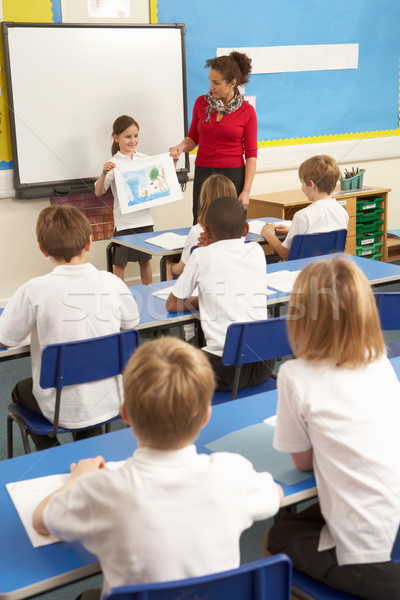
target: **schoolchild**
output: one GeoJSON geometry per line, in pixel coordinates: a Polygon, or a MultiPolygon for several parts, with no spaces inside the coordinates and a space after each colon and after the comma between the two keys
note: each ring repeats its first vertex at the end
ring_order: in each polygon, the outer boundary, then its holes
{"type": "MultiPolygon", "coordinates": [[[[55,389],[42,389],[39,384],[42,350],[46,345],[85,339],[115,333],[122,329],[133,328],[139,321],[139,314],[135,300],[126,285],[113,274],[98,270],[84,259],[91,246],[92,236],[91,227],[85,215],[75,207],[53,205],[42,210],[38,217],[36,231],[40,250],[51,262],[54,268],[50,273],[31,279],[16,291],[7,304],[0,319],[0,347],[18,346],[30,333],[32,377],[18,382],[12,393],[12,399],[43,415],[52,422],[54,415],[55,389]]],[[[98,382],[66,387],[63,391],[59,422],[60,426],[73,429],[90,426],[109,419],[119,414],[122,397],[122,377],[115,377],[98,382]]],[[[37,450],[48,448],[58,442],[50,437],[31,434],[37,450]]],[[[101,426],[75,434],[76,440],[102,433],[101,426]]]]}
{"type": "Polygon", "coordinates": [[[201,189],[200,200],[200,209],[197,224],[191,228],[186,239],[180,260],[177,264],[167,260],[167,279],[172,279],[182,273],[191,253],[192,248],[198,245],[200,236],[204,231],[205,220],[208,209],[212,201],[220,197],[227,196],[236,197],[236,189],[232,181],[222,174],[211,174],[204,182],[201,189]]]}
{"type": "MultiPolygon", "coordinates": [[[[102,196],[110,186],[114,197],[114,224],[115,228],[114,235],[119,236],[153,231],[154,222],[148,208],[126,214],[122,213],[118,196],[118,192],[115,182],[114,169],[125,166],[134,160],[144,158],[148,155],[136,151],[139,143],[139,125],[131,116],[123,115],[114,120],[112,133],[113,141],[111,149],[112,158],[104,164],[102,172],[95,184],[95,192],[98,196],[102,196]]],[[[127,261],[138,262],[141,280],[146,286],[152,282],[151,255],[143,252],[131,249],[125,246],[119,246],[114,250],[113,263],[113,272],[123,280],[127,261]]]]}
{"type": "Polygon", "coordinates": [[[161,582],[201,576],[238,567],[240,562],[239,540],[241,533],[255,521],[270,517],[278,511],[283,492],[268,473],[257,473],[249,461],[234,453],[198,454],[193,442],[210,417],[214,380],[212,369],[201,351],[177,338],[167,336],[142,345],[131,358],[124,374],[124,402],[122,413],[138,442],[138,448],[117,471],[108,469],[102,457],[87,459],[71,465],[71,478],[65,486],[43,501],[34,512],[33,523],[36,530],[45,536],[49,532],[66,541],[78,540],[99,558],[104,577],[102,593],[115,586],[161,582]]]}
{"type": "MultiPolygon", "coordinates": [[[[198,307],[200,311],[200,320],[206,343],[204,348],[216,375],[218,392],[232,390],[235,367],[222,365],[222,357],[227,328],[232,323],[267,319],[267,289],[265,257],[260,245],[256,243],[245,243],[244,237],[248,231],[244,208],[237,199],[232,197],[222,197],[213,201],[208,209],[205,221],[205,230],[209,244],[194,250],[166,302],[167,311],[174,312],[198,307]],[[198,297],[191,297],[198,287],[198,297]]],[[[242,366],[239,388],[260,383],[270,377],[273,367],[273,361],[261,361],[242,366]]]]}
{"type": "Polygon", "coordinates": [[[350,259],[337,258],[311,264],[300,272],[291,295],[288,316],[288,335],[295,359],[282,364],[278,374],[278,404],[274,446],[278,450],[290,453],[295,466],[300,470],[314,469],[319,502],[306,510],[277,521],[265,539],[265,545],[271,553],[285,552],[291,557],[295,568],[320,581],[355,596],[371,600],[398,600],[400,596],[400,565],[390,562],[390,553],[399,526],[400,504],[400,437],[397,430],[400,420],[400,384],[386,354],[374,296],[366,278],[350,259]]]}
{"type": "Polygon", "coordinates": [[[327,155],[318,155],[308,159],[301,164],[299,170],[299,176],[302,186],[301,188],[307,198],[312,204],[298,211],[294,215],[291,226],[268,223],[264,226],[261,232],[265,239],[280,257],[287,261],[294,235],[327,232],[342,229],[347,229],[349,216],[346,211],[331,195],[334,190],[340,175],[340,171],[334,159],[327,155]],[[283,242],[278,239],[275,234],[282,235],[287,234],[283,242]]]}

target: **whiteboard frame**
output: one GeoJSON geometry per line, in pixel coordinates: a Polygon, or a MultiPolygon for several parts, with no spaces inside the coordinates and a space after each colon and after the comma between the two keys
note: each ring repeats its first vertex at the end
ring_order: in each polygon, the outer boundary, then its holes
{"type": "MultiPolygon", "coordinates": [[[[94,189],[94,184],[98,177],[86,177],[73,179],[26,182],[21,181],[18,148],[20,141],[17,136],[14,110],[15,100],[12,79],[12,58],[9,45],[9,30],[17,28],[26,29],[40,28],[53,29],[113,29],[146,30],[169,29],[180,30],[182,67],[181,71],[182,77],[183,102],[182,109],[184,122],[183,127],[184,136],[187,136],[188,129],[186,67],[185,40],[185,25],[180,23],[172,24],[120,24],[98,23],[94,24],[82,23],[27,23],[3,22],[1,28],[2,29],[9,110],[11,140],[13,152],[13,175],[15,191],[15,197],[29,199],[56,196],[66,196],[70,194],[92,193],[94,189]]],[[[186,182],[190,168],[189,155],[185,154],[178,164],[177,174],[180,182],[186,182]]],[[[26,96],[29,100],[29,91],[26,96]]],[[[109,157],[105,156],[103,162],[109,157]]]]}

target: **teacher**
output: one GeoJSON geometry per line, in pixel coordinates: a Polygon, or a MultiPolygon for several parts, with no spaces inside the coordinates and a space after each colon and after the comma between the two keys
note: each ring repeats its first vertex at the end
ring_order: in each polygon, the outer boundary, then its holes
{"type": "Polygon", "coordinates": [[[228,177],[235,185],[239,200],[246,210],[249,203],[250,192],[256,169],[257,151],[257,120],[254,108],[246,102],[237,87],[248,82],[251,71],[251,59],[245,54],[234,51],[228,55],[206,60],[206,67],[210,68],[209,74],[210,88],[209,94],[198,97],[194,104],[192,121],[188,135],[180,144],[170,149],[170,155],[177,161],[182,152],[190,152],[198,145],[198,150],[195,165],[193,192],[193,212],[194,224],[197,223],[199,198],[202,184],[212,173],[221,173],[228,177]]]}

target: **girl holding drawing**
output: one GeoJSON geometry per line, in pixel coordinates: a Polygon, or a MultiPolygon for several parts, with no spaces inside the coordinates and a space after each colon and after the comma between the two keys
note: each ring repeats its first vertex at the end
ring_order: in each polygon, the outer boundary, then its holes
{"type": "Polygon", "coordinates": [[[390,554],[399,524],[400,508],[399,436],[400,408],[399,397],[400,385],[395,372],[387,357],[374,296],[366,278],[351,260],[340,257],[310,264],[302,270],[296,280],[290,299],[288,315],[288,336],[295,359],[282,363],[278,375],[278,402],[274,446],[277,450],[290,453],[295,466],[300,471],[314,469],[319,502],[301,512],[289,514],[278,520],[265,537],[264,548],[273,554],[283,552],[289,555],[295,568],[320,581],[357,597],[372,600],[400,600],[400,564],[391,563],[390,554]]]}
{"type": "MultiPolygon", "coordinates": [[[[122,214],[114,172],[115,167],[124,168],[129,161],[144,158],[148,155],[136,151],[139,141],[139,124],[131,117],[124,115],[117,118],[113,124],[112,136],[113,140],[111,151],[112,159],[104,164],[102,172],[95,184],[95,193],[99,196],[103,195],[110,186],[114,197],[114,216],[115,236],[121,236],[137,233],[153,231],[154,222],[148,208],[126,214],[122,214]]],[[[113,262],[113,272],[123,280],[126,266],[128,261],[139,263],[141,282],[146,285],[152,283],[151,255],[122,246],[118,246],[114,251],[113,262]]]]}
{"type": "Polygon", "coordinates": [[[199,199],[202,183],[213,173],[221,173],[230,178],[236,187],[238,199],[247,210],[252,183],[255,175],[257,154],[257,122],[255,110],[243,97],[237,87],[246,83],[251,72],[251,59],[245,54],[233,51],[227,56],[220,56],[206,61],[206,67],[210,67],[209,76],[210,86],[208,94],[200,96],[194,104],[192,121],[188,136],[178,145],[170,148],[170,154],[176,162],[182,152],[191,152],[198,144],[198,151],[195,163],[193,194],[193,211],[194,223],[197,223],[199,199]]]}

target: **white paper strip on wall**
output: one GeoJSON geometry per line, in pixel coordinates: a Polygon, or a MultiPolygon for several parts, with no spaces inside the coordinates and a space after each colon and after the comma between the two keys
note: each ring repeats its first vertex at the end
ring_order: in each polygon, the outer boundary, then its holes
{"type": "Polygon", "coordinates": [[[252,60],[252,74],[306,71],[329,70],[358,69],[359,44],[346,44],[307,45],[229,48],[217,48],[217,56],[227,55],[234,50],[246,53],[252,60]]]}

